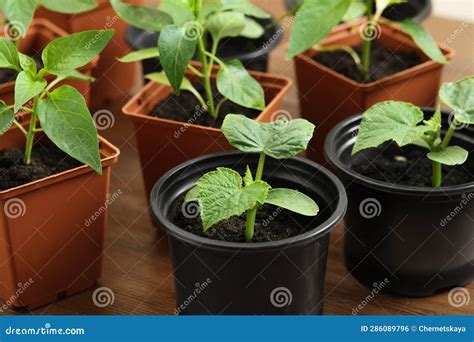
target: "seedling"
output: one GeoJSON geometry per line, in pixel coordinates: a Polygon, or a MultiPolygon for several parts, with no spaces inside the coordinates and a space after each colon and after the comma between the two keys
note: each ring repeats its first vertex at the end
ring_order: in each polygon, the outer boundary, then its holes
{"type": "Polygon", "coordinates": [[[287,159],[305,150],[309,141],[313,137],[314,125],[303,119],[298,119],[290,121],[282,120],[269,123],[260,123],[241,115],[229,114],[225,117],[222,127],[222,131],[230,144],[243,152],[260,153],[258,164],[254,177],[248,165],[244,177],[232,169],[222,167],[207,173],[198,180],[196,186],[186,194],[185,201],[198,201],[204,231],[208,230],[215,224],[228,218],[246,213],[247,218],[245,235],[247,242],[253,238],[256,215],[257,210],[265,203],[275,205],[306,216],[314,216],[318,214],[319,208],[311,198],[295,190],[283,188],[273,188],[262,179],[266,155],[276,159],[287,159]]]}
{"type": "Polygon", "coordinates": [[[156,47],[133,52],[118,60],[125,62],[132,62],[159,56],[164,72],[147,74],[147,78],[153,81],[171,86],[178,95],[181,90],[192,92],[214,120],[218,117],[221,106],[225,101],[229,100],[244,107],[261,110],[265,108],[264,92],[261,86],[247,71],[240,61],[236,60],[225,62],[216,56],[219,43],[223,38],[241,36],[251,38],[258,38],[264,33],[264,29],[254,20],[246,15],[258,18],[269,18],[268,14],[252,4],[247,0],[174,0],[162,1],[159,9],[139,7],[125,4],[118,0],[111,0],[112,5],[118,14],[131,25],[160,33],[156,47]],[[223,97],[216,105],[211,82],[211,75],[215,62],[219,65],[220,69],[217,75],[217,89],[223,97]],[[190,70],[197,78],[202,80],[205,92],[205,100],[194,87],[190,80],[184,76],[186,69],[190,70]],[[196,52],[201,65],[201,70],[196,69],[189,63],[196,52]],[[206,47],[205,42],[208,35],[213,39],[210,49],[206,47]]]}
{"type": "MultiPolygon", "coordinates": [[[[353,59],[364,77],[369,76],[372,41],[378,38],[380,31],[379,22],[391,22],[381,16],[384,10],[389,6],[405,2],[407,0],[369,0],[365,2],[358,0],[305,0],[297,11],[290,38],[290,43],[287,58],[291,58],[300,53],[312,47],[323,52],[341,50],[347,52],[353,59]],[[338,45],[320,46],[319,42],[329,34],[335,25],[343,21],[351,21],[365,15],[368,23],[359,30],[363,40],[362,47],[362,57],[350,46],[338,45]]],[[[442,52],[427,31],[411,19],[395,22],[404,33],[408,34],[426,55],[431,59],[443,64],[448,63],[442,52]]]]}
{"type": "Polygon", "coordinates": [[[71,1],[57,0],[0,0],[0,7],[5,17],[8,27],[9,35],[15,39],[24,37],[38,7],[42,6],[54,12],[72,14],[85,12],[94,9],[97,5],[96,0],[75,0],[71,1]]]}
{"type": "Polygon", "coordinates": [[[46,46],[42,53],[43,68],[39,72],[34,59],[18,51],[14,43],[4,38],[0,38],[0,68],[7,68],[16,70],[18,74],[16,78],[13,105],[8,105],[0,100],[0,130],[1,134],[5,133],[12,124],[16,125],[26,139],[24,164],[30,164],[33,145],[36,133],[42,132],[60,149],[72,157],[92,167],[96,172],[102,173],[96,127],[82,95],[74,88],[68,85],[62,85],[58,86],[60,82],[69,79],[91,80],[91,78],[76,70],[93,60],[105,47],[113,35],[114,30],[92,30],[55,39],[46,46]],[[24,128],[15,118],[15,113],[20,111],[31,113],[31,118],[28,128],[24,128]],[[36,125],[38,117],[40,126],[36,125]],[[55,76],[52,80],[50,74],[55,76]]]}
{"type": "Polygon", "coordinates": [[[352,155],[368,148],[376,147],[387,141],[393,141],[400,147],[410,144],[418,145],[428,151],[427,156],[433,163],[433,172],[432,183],[433,187],[440,187],[442,183],[442,165],[461,165],[468,159],[468,151],[461,147],[449,145],[454,132],[460,126],[474,124],[474,75],[465,79],[452,83],[443,84],[439,93],[441,101],[454,110],[449,128],[443,138],[441,138],[441,112],[439,107],[431,119],[423,121],[424,115],[420,108],[408,103],[395,101],[389,101],[376,104],[367,110],[363,115],[356,142],[353,148],[352,155]]]}

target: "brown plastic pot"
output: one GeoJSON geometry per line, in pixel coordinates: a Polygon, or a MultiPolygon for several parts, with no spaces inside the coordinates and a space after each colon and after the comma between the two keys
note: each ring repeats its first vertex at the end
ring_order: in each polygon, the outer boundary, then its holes
{"type": "MultiPolygon", "coordinates": [[[[124,114],[133,122],[135,130],[135,136],[138,148],[146,191],[150,194],[155,182],[170,169],[190,159],[214,152],[219,152],[233,149],[226,140],[220,129],[207,127],[150,116],[149,113],[156,104],[163,100],[173,92],[172,87],[150,82],[123,107],[124,114]]],[[[267,123],[280,115],[283,95],[287,92],[292,83],[289,78],[254,71],[250,71],[251,75],[260,82],[265,92],[266,108],[255,120],[267,123]]],[[[214,82],[216,75],[216,68],[211,76],[214,82]]],[[[187,78],[195,79],[191,73],[187,73],[187,78]]]]}
{"type": "MultiPolygon", "coordinates": [[[[67,32],[48,21],[43,19],[34,19],[28,29],[26,37],[18,41],[20,51],[31,56],[40,56],[42,51],[50,41],[59,37],[66,36],[67,32]]],[[[14,104],[14,93],[15,81],[0,83],[0,98],[8,104],[14,104]]],[[[76,88],[84,97],[87,104],[89,104],[90,94],[90,82],[79,80],[68,80],[60,83],[61,84],[68,84],[76,88]]],[[[90,77],[99,60],[98,56],[91,62],[78,70],[90,77]]],[[[52,75],[47,75],[46,78],[49,82],[56,77],[52,75]]],[[[4,36],[4,31],[1,31],[1,35],[4,36]]]]}
{"type": "MultiPolygon", "coordinates": [[[[110,176],[110,167],[118,160],[119,150],[103,138],[99,138],[103,174],[99,175],[85,165],[66,171],[20,186],[0,192],[0,203],[2,210],[0,225],[0,298],[9,306],[36,308],[47,304],[59,298],[73,294],[92,287],[100,276],[102,267],[101,263],[107,217],[107,204],[110,176]]],[[[0,137],[0,149],[24,148],[25,139],[15,126],[0,137]]]]}
{"type": "MultiPolygon", "coordinates": [[[[98,5],[95,9],[87,12],[76,14],[65,14],[50,11],[43,7],[39,8],[36,13],[36,17],[48,19],[55,23],[64,30],[70,33],[75,33],[88,30],[99,29],[115,29],[114,37],[100,55],[100,60],[97,67],[92,74],[97,79],[92,85],[91,101],[93,106],[97,107],[110,103],[115,100],[120,100],[128,96],[137,83],[141,82],[140,67],[140,63],[119,63],[116,58],[126,55],[130,50],[125,40],[125,33],[128,26],[115,12],[112,7],[109,0],[99,0],[98,5]]],[[[143,4],[143,0],[129,0],[124,2],[139,6],[143,4]]]]}
{"type": "MultiPolygon", "coordinates": [[[[443,65],[429,59],[413,41],[410,37],[402,32],[395,24],[381,23],[379,43],[396,51],[415,51],[424,62],[416,66],[374,82],[364,84],[356,82],[313,60],[318,51],[311,49],[294,58],[299,97],[301,115],[316,125],[315,137],[311,141],[307,152],[309,158],[320,162],[325,161],[323,148],[325,139],[329,131],[338,123],[353,114],[363,112],[375,103],[388,100],[405,101],[420,106],[433,106],[436,101],[441,79],[443,65]]],[[[366,19],[362,19],[350,25],[344,24],[343,29],[337,29],[328,37],[321,42],[322,45],[342,44],[353,46],[359,45],[363,42],[358,29],[366,23],[366,19]]],[[[442,48],[443,53],[448,60],[453,59],[454,51],[449,48],[442,48]]]]}

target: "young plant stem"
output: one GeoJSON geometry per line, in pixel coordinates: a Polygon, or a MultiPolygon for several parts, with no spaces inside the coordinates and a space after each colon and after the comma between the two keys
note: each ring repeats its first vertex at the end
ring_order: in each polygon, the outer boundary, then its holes
{"type": "Polygon", "coordinates": [[[36,128],[37,114],[37,98],[35,98],[33,103],[31,117],[28,131],[27,135],[27,139],[25,149],[25,156],[24,163],[28,166],[31,162],[31,157],[32,149],[36,132],[37,132],[36,128]]]}
{"type": "MultiPolygon", "coordinates": [[[[245,234],[246,241],[251,241],[254,235],[254,230],[257,208],[256,206],[255,208],[248,210],[247,213],[246,229],[245,234]]],[[[261,152],[260,155],[259,159],[256,173],[255,180],[261,180],[263,174],[263,170],[265,161],[265,156],[264,152],[261,152]]]]}
{"type": "MultiPolygon", "coordinates": [[[[458,124],[458,122],[454,119],[453,119],[441,143],[440,148],[443,150],[447,148],[448,147],[454,133],[458,124]]],[[[433,171],[432,186],[435,187],[440,187],[442,184],[442,164],[438,162],[433,162],[433,171]]]]}
{"type": "Polygon", "coordinates": [[[374,7],[374,0],[367,0],[367,32],[366,36],[362,37],[363,39],[362,54],[362,70],[365,78],[367,78],[369,73],[370,67],[370,58],[372,41],[373,29],[373,24],[372,19],[373,21],[374,7]]]}

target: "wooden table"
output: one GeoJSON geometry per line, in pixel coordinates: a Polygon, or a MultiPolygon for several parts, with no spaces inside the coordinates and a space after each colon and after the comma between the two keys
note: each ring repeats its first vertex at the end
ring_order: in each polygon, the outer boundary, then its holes
{"type": "MultiPolygon", "coordinates": [[[[96,307],[92,301],[92,290],[55,302],[48,306],[32,311],[18,311],[8,310],[7,314],[37,314],[138,315],[154,315],[173,314],[175,306],[175,293],[166,238],[157,231],[150,218],[135,144],[132,134],[132,127],[121,114],[121,103],[107,108],[114,113],[116,121],[114,127],[101,133],[122,150],[119,162],[113,169],[110,193],[121,190],[123,194],[110,206],[109,220],[104,257],[104,273],[98,285],[108,287],[113,291],[115,298],[113,305],[103,308],[96,307]]],[[[343,261],[342,224],[331,235],[326,284],[325,315],[351,315],[353,309],[362,302],[371,291],[355,281],[345,268],[343,261]]],[[[449,305],[447,292],[429,298],[417,299],[379,294],[360,311],[361,315],[444,315],[474,314],[474,283],[467,287],[472,298],[468,305],[458,308],[449,305]]],[[[466,23],[438,18],[432,18],[426,21],[426,26],[438,41],[443,41],[457,50],[457,55],[453,62],[445,67],[444,80],[456,80],[463,76],[474,74],[474,25],[466,23]]],[[[270,66],[271,72],[293,77],[293,63],[284,61],[284,42],[272,55],[270,66]]],[[[294,86],[284,100],[284,108],[297,116],[298,110],[298,100],[294,86]]],[[[259,0],[261,6],[276,16],[283,11],[282,0],[259,0]]],[[[288,32],[284,33],[287,40],[288,32]]]]}

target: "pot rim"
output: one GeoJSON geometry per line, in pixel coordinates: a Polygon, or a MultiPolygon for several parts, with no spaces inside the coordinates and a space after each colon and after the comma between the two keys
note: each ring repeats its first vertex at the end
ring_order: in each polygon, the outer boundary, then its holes
{"type": "MultiPolygon", "coordinates": [[[[450,186],[441,186],[440,188],[408,186],[408,185],[393,184],[373,179],[369,177],[359,174],[343,163],[337,155],[335,141],[344,127],[348,126],[353,123],[361,120],[363,114],[359,113],[346,118],[331,129],[326,138],[324,146],[324,150],[325,158],[338,170],[342,172],[347,176],[353,179],[357,182],[362,183],[366,186],[386,192],[417,196],[445,196],[448,194],[461,194],[470,191],[474,191],[474,181],[460,185],[450,186]]],[[[426,107],[422,107],[423,112],[428,111],[435,111],[435,108],[426,107]]],[[[462,135],[458,132],[455,132],[454,137],[462,135]]],[[[441,112],[446,115],[446,111],[441,112]]]]}
{"type": "Polygon", "coordinates": [[[188,243],[201,247],[201,246],[213,249],[219,249],[245,251],[250,251],[276,249],[291,245],[292,246],[303,245],[316,240],[329,233],[343,218],[346,212],[348,201],[347,195],[344,186],[338,178],[326,168],[316,163],[301,157],[293,157],[286,160],[303,164],[307,167],[316,169],[330,179],[332,185],[339,194],[339,199],[336,208],[329,218],[313,229],[307,232],[288,238],[275,241],[250,243],[240,242],[232,242],[216,240],[196,235],[192,233],[188,232],[172,223],[168,219],[158,208],[158,194],[167,181],[172,178],[176,173],[189,166],[200,162],[204,160],[218,158],[224,155],[228,156],[245,155],[253,154],[239,151],[227,151],[214,153],[198,157],[187,161],[171,169],[156,182],[150,194],[150,212],[155,221],[165,230],[173,236],[188,243]]]}

